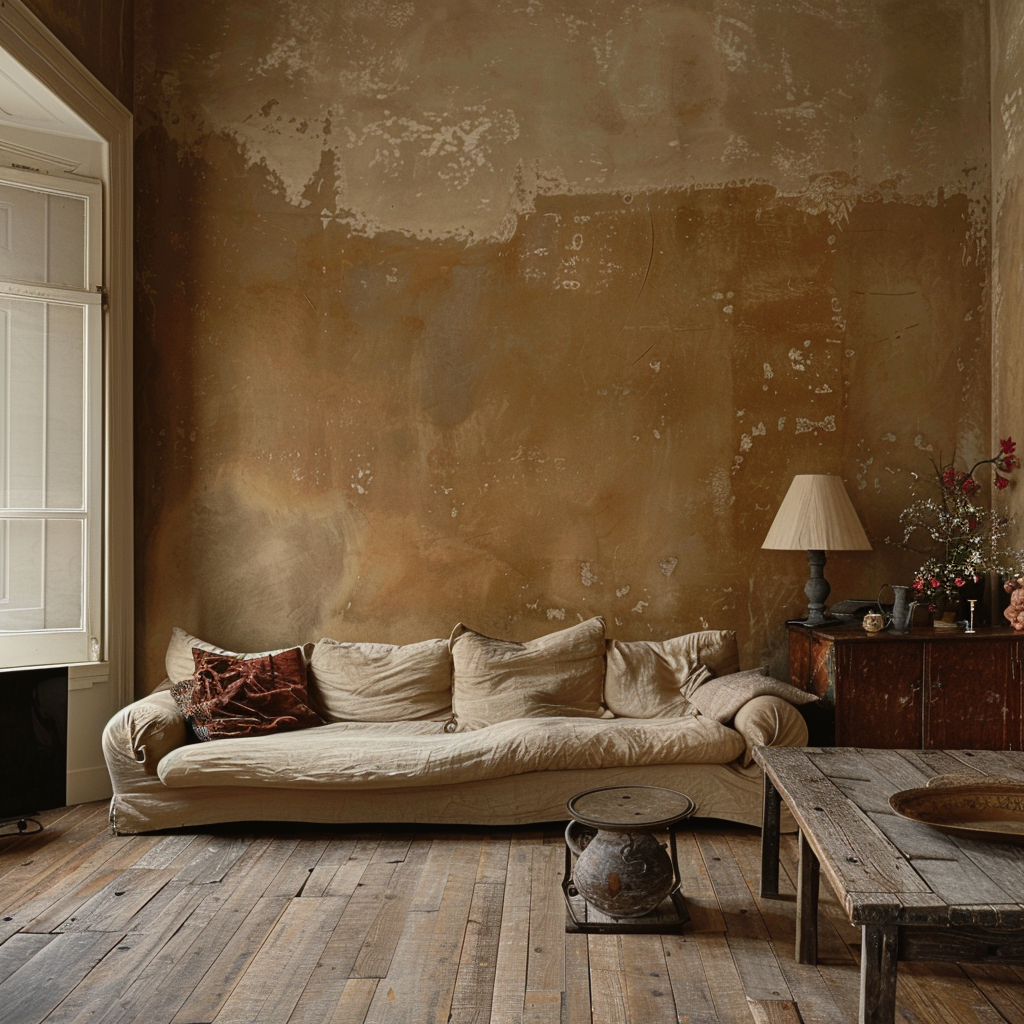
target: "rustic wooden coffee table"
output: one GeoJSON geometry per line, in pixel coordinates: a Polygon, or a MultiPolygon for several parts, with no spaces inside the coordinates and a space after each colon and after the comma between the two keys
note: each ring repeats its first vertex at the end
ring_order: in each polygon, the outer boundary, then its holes
{"type": "Polygon", "coordinates": [[[891,1024],[895,1018],[897,961],[947,961],[1024,963],[1024,846],[957,838],[893,813],[887,800],[893,792],[925,785],[935,775],[1004,776],[1024,781],[1024,753],[1001,751],[880,750],[849,748],[756,748],[754,756],[765,772],[761,897],[778,897],[780,797],[785,800],[800,828],[796,920],[796,959],[802,963],[816,963],[818,874],[823,870],[853,925],[862,927],[860,1019],[861,1024],[891,1024]]]}

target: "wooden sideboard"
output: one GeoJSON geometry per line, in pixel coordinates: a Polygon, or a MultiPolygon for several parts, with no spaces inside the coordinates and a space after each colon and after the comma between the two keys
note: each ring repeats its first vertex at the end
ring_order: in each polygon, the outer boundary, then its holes
{"type": "Polygon", "coordinates": [[[931,627],[917,627],[906,635],[866,633],[860,626],[812,627],[789,625],[790,677],[792,684],[820,695],[834,711],[834,741],[835,745],[879,748],[1024,749],[1022,726],[1022,660],[1024,656],[1024,635],[999,627],[979,628],[975,634],[937,631],[931,627]]]}

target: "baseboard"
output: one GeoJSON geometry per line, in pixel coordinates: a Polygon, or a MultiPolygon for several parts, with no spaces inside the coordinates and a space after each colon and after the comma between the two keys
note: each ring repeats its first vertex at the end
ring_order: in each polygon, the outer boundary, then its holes
{"type": "Polygon", "coordinates": [[[110,777],[104,764],[96,767],[72,770],[67,772],[66,803],[72,805],[99,800],[108,799],[112,796],[112,789],[110,777]]]}

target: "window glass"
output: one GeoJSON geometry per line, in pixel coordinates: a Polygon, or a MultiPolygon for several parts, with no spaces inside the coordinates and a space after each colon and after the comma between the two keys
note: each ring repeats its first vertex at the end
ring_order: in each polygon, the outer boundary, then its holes
{"type": "Polygon", "coordinates": [[[86,287],[86,199],[68,196],[0,183],[0,278],[27,282],[79,288],[86,287]]]}

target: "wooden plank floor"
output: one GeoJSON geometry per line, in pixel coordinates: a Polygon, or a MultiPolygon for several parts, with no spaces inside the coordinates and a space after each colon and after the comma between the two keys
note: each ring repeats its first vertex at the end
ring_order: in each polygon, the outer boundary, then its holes
{"type": "MultiPolygon", "coordinates": [[[[679,837],[680,860],[693,928],[681,936],[566,935],[560,884],[564,853],[559,829],[270,828],[253,833],[240,826],[162,836],[112,837],[106,829],[106,806],[89,804],[45,813],[46,830],[38,836],[0,838],[0,1023],[84,1024],[353,1024],[389,1022],[548,1024],[801,1024],[853,1024],[857,1017],[859,940],[823,884],[819,966],[793,962],[795,841],[784,838],[783,901],[758,899],[759,836],[755,829],[701,821],[679,837]]],[[[1024,1024],[1024,975],[1013,967],[910,964],[900,967],[897,1019],[905,1024],[1024,1024]]]]}

